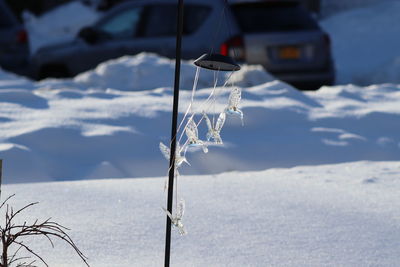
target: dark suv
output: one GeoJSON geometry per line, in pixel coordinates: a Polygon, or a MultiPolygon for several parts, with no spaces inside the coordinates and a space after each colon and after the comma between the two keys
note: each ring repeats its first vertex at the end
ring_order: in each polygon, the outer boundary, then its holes
{"type": "MultiPolygon", "coordinates": [[[[183,58],[194,59],[207,52],[219,52],[223,54],[229,54],[238,60],[250,64],[260,64],[280,79],[306,89],[314,89],[325,84],[333,84],[334,73],[330,50],[330,41],[328,35],[322,31],[310,14],[297,2],[288,1],[270,2],[272,1],[238,3],[227,6],[224,0],[185,0],[184,35],[182,49],[183,58]]],[[[33,59],[34,74],[37,79],[51,76],[72,76],[94,67],[102,61],[128,54],[136,54],[143,51],[152,52],[172,58],[175,56],[176,0],[137,0],[122,4],[111,10],[92,27],[83,29],[74,41],[40,49],[33,59]]]]}
{"type": "Polygon", "coordinates": [[[18,20],[11,11],[7,5],[3,0],[0,0],[0,67],[6,70],[12,71],[21,74],[27,74],[28,67],[29,49],[27,34],[20,22],[18,20]]]}

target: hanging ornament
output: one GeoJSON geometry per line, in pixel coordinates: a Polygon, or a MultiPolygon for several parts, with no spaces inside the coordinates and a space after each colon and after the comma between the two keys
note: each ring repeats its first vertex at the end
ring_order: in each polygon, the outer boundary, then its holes
{"type": "Polygon", "coordinates": [[[204,153],[207,153],[208,151],[207,145],[206,145],[204,141],[200,140],[198,137],[198,129],[196,123],[192,120],[194,119],[190,118],[185,130],[186,135],[188,139],[187,144],[188,147],[200,147],[202,148],[204,153]]]}
{"type": "Polygon", "coordinates": [[[212,70],[221,71],[236,71],[240,70],[240,66],[230,57],[219,54],[204,54],[193,62],[195,65],[200,67],[212,70]]]}
{"type": "Polygon", "coordinates": [[[220,136],[220,132],[225,122],[225,120],[226,116],[224,112],[220,113],[220,114],[215,125],[216,126],[214,126],[205,112],[203,110],[203,116],[206,122],[208,129],[208,131],[206,135],[207,141],[209,141],[212,139],[213,139],[215,144],[223,144],[222,140],[220,136]]]}
{"type": "MultiPolygon", "coordinates": [[[[232,58],[218,54],[205,54],[193,62],[197,67],[190,102],[181,122],[177,130],[176,136],[177,144],[175,156],[175,180],[179,175],[178,169],[184,162],[190,165],[186,159],[185,155],[188,148],[197,147],[201,147],[204,153],[208,152],[207,143],[211,140],[216,144],[223,144],[220,134],[226,119],[226,115],[236,115],[240,116],[243,125],[243,113],[238,107],[240,101],[241,95],[240,89],[237,88],[233,89],[229,97],[228,106],[220,113],[216,122],[214,124],[214,117],[210,120],[206,112],[211,106],[215,106],[218,91],[217,87],[219,71],[229,71],[233,73],[241,68],[232,58]],[[197,110],[201,110],[205,107],[202,118],[197,124],[194,120],[196,113],[193,108],[195,95],[200,69],[205,68],[214,71],[214,86],[213,90],[209,96],[201,105],[197,110]],[[208,130],[206,136],[207,142],[203,140],[199,139],[198,126],[204,118],[206,122],[208,130]],[[178,146],[185,134],[187,139],[184,143],[183,147],[178,146]],[[179,132],[181,135],[177,138],[179,132]]],[[[171,221],[172,225],[176,227],[181,235],[185,235],[186,231],[182,222],[185,206],[183,199],[179,202],[175,201],[177,211],[174,217],[171,212],[164,208],[163,209],[171,221]]],[[[160,142],[159,147],[165,158],[169,161],[170,153],[170,148],[160,142]]],[[[229,76],[224,83],[223,88],[228,82],[229,76]]],[[[178,189],[176,185],[176,193],[178,196],[178,189]]],[[[168,188],[167,182],[165,188],[168,188]]]]}
{"type": "Polygon", "coordinates": [[[184,214],[185,208],[185,203],[183,199],[181,199],[177,207],[176,216],[173,216],[169,211],[164,208],[162,208],[171,220],[172,225],[176,227],[178,230],[180,235],[184,235],[187,234],[187,233],[184,226],[182,222],[182,218],[184,214]]]}
{"type": "Polygon", "coordinates": [[[239,88],[235,87],[236,88],[233,88],[230,94],[228,102],[228,106],[225,109],[225,113],[232,115],[239,116],[243,125],[244,125],[243,118],[243,113],[238,107],[239,103],[241,99],[241,91],[239,88]]]}
{"type": "MultiPolygon", "coordinates": [[[[175,155],[175,167],[178,168],[184,163],[184,162],[190,166],[190,164],[187,160],[186,157],[181,155],[182,150],[180,147],[179,143],[177,143],[177,145],[175,155]]],[[[159,147],[161,152],[165,158],[169,161],[170,159],[170,148],[161,142],[160,141],[159,147]]]]}

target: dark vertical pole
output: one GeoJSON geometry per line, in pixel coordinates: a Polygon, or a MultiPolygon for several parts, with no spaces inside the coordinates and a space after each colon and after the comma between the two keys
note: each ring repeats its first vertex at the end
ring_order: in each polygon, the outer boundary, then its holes
{"type": "MultiPolygon", "coordinates": [[[[175,171],[175,157],[176,145],[177,123],[178,112],[179,92],[180,69],[181,63],[181,45],[183,26],[183,0],[178,0],[177,25],[176,48],[176,54],[175,73],[174,88],[173,109],[172,116],[171,141],[169,171],[168,189],[167,210],[172,214],[173,195],[173,191],[175,171]]],[[[170,267],[170,256],[171,234],[171,220],[167,215],[166,228],[165,252],[165,256],[164,267],[170,267]]]]}
{"type": "Polygon", "coordinates": [[[1,201],[1,196],[2,190],[1,192],[2,182],[2,165],[3,161],[4,160],[0,159],[0,199],[1,201]]]}

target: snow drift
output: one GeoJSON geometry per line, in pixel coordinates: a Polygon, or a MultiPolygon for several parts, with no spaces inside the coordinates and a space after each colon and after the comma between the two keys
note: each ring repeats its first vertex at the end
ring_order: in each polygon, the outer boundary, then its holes
{"type": "MultiPolygon", "coordinates": [[[[69,80],[47,80],[36,83],[3,73],[0,85],[0,157],[5,160],[5,181],[9,183],[54,180],[157,176],[166,175],[167,163],[158,149],[159,142],[169,143],[172,102],[172,87],[157,88],[160,84],[172,83],[167,73],[172,74],[171,62],[153,55],[142,54],[135,57],[127,57],[117,60],[122,62],[121,67],[114,67],[115,61],[100,66],[95,70],[69,80]],[[125,91],[129,84],[156,88],[143,91],[125,91]],[[140,70],[141,74],[130,78],[127,72],[140,70]],[[121,82],[120,77],[133,80],[121,82]],[[159,73],[156,80],[154,69],[159,73]],[[118,90],[119,85],[127,87],[118,90]],[[83,90],[87,86],[91,89],[83,90]]],[[[186,155],[193,166],[181,169],[183,174],[198,174],[215,173],[236,170],[244,171],[271,168],[365,160],[400,160],[399,145],[400,127],[398,123],[400,110],[398,103],[400,96],[399,86],[390,84],[365,87],[349,86],[324,87],[315,92],[301,92],[282,82],[269,80],[270,76],[253,67],[245,67],[235,80],[243,89],[241,108],[244,112],[245,127],[241,127],[241,120],[229,117],[221,133],[225,146],[212,146],[208,154],[194,152],[186,155]]],[[[230,90],[226,88],[218,88],[218,100],[207,109],[212,115],[224,110],[230,90]]],[[[191,88],[193,67],[188,62],[183,65],[183,86],[191,88]]],[[[211,92],[211,87],[197,90],[194,108],[198,108],[211,92]]],[[[190,90],[181,90],[180,111],[181,117],[191,98],[190,90]]],[[[213,84],[213,75],[200,71],[200,84],[206,87],[213,84]]],[[[204,138],[206,128],[200,125],[200,135],[204,138]]]]}
{"type": "MultiPolygon", "coordinates": [[[[333,165],[302,167],[242,173],[233,172],[210,176],[185,176],[179,178],[179,193],[186,201],[186,210],[183,220],[189,234],[182,237],[173,227],[171,265],[176,266],[380,266],[395,266],[399,263],[400,213],[398,208],[400,184],[398,177],[400,162],[358,162],[333,165]]],[[[9,185],[3,187],[3,195],[16,194],[13,203],[17,208],[33,200],[41,203],[26,214],[25,219],[29,221],[51,217],[72,229],[70,234],[80,248],[89,258],[91,266],[105,267],[146,266],[163,266],[165,215],[161,208],[165,202],[163,191],[164,179],[147,178],[118,180],[61,182],[9,185]]],[[[43,239],[30,244],[44,256],[50,266],[84,266],[70,248],[57,241],[53,250],[47,240],[43,239]]]]}
{"type": "Polygon", "coordinates": [[[340,13],[326,19],[321,22],[322,26],[330,35],[332,39],[332,49],[337,71],[337,83],[342,84],[351,83],[361,85],[367,85],[381,83],[400,83],[400,50],[397,48],[400,47],[400,28],[393,25],[398,25],[398,15],[400,11],[400,1],[379,1],[379,3],[372,4],[366,7],[354,9],[340,13]]]}

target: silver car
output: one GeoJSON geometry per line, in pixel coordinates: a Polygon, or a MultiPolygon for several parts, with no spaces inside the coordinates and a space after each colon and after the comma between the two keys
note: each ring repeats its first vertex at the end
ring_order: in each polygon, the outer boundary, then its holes
{"type": "MultiPolygon", "coordinates": [[[[217,52],[233,56],[236,60],[250,64],[261,64],[268,71],[280,79],[303,89],[315,89],[325,84],[332,84],[334,80],[334,72],[330,49],[329,36],[322,31],[311,15],[301,4],[291,1],[275,1],[234,3],[226,7],[225,0],[185,0],[184,34],[182,48],[183,58],[194,59],[207,52],[217,52]]],[[[40,79],[50,76],[59,77],[72,76],[89,69],[106,60],[129,54],[133,55],[144,51],[153,52],[171,58],[175,56],[176,11],[176,0],[137,0],[119,5],[104,15],[94,26],[82,29],[77,38],[71,42],[43,48],[33,57],[34,76],[40,79]]]]}

